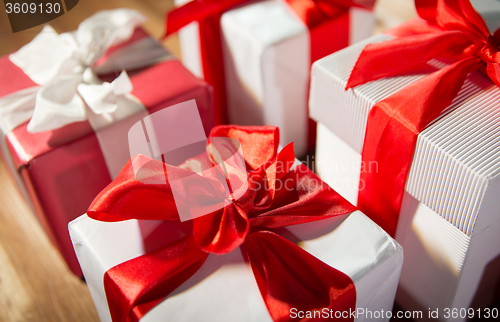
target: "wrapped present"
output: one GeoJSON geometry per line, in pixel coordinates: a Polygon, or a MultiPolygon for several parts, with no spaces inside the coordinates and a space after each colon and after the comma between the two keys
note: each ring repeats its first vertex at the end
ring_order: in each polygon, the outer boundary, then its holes
{"type": "Polygon", "coordinates": [[[392,30],[387,34],[377,35],[317,62],[312,69],[310,106],[312,118],[319,122],[315,166],[320,177],[396,238],[405,250],[405,258],[397,300],[406,309],[438,309],[440,320],[461,321],[471,316],[446,314],[452,310],[485,307],[498,298],[500,287],[500,221],[498,217],[500,186],[500,96],[498,74],[499,38],[490,33],[500,27],[500,2],[488,0],[471,2],[481,15],[477,13],[468,1],[439,0],[434,2],[416,1],[419,17],[392,30]]]}
{"type": "Polygon", "coordinates": [[[212,1],[196,1],[176,0],[177,4],[183,6],[169,13],[167,19],[167,35],[180,29],[181,48],[184,64],[196,75],[201,77],[214,86],[218,122],[245,125],[274,125],[281,129],[281,145],[293,142],[297,155],[301,156],[314,145],[315,123],[308,119],[307,103],[311,63],[348,45],[371,36],[374,23],[373,0],[357,1],[332,0],[326,1],[298,0],[286,0],[252,1],[232,0],[220,1],[216,7],[212,1]]]}
{"type": "Polygon", "coordinates": [[[0,58],[0,68],[3,72],[0,81],[0,127],[4,136],[1,141],[3,155],[26,198],[31,204],[44,227],[75,274],[82,275],[72,247],[67,228],[67,223],[84,213],[93,199],[115,177],[130,158],[127,137],[127,132],[133,123],[149,114],[170,105],[191,99],[196,100],[207,134],[213,123],[212,91],[209,85],[195,77],[176,59],[140,27],[145,17],[129,8],[107,11],[102,11],[83,21],[76,32],[58,34],[48,26],[28,44],[9,56],[0,58]]]}
{"type": "Polygon", "coordinates": [[[290,321],[311,318],[340,318],[351,321],[389,320],[402,262],[402,249],[390,236],[324,183],[304,165],[294,159],[293,148],[290,144],[277,153],[279,137],[277,128],[222,126],[213,129],[206,152],[176,167],[140,155],[133,158],[114,181],[95,199],[87,213],[70,223],[69,228],[72,240],[101,321],[162,321],[166,318],[177,321],[290,321]],[[175,197],[173,182],[190,176],[186,173],[193,173],[198,179],[185,181],[181,190],[190,192],[184,195],[191,203],[212,198],[227,179],[230,183],[230,193],[226,195],[224,206],[215,211],[184,222],[175,208],[181,203],[175,197]],[[243,164],[215,161],[223,149],[239,151],[244,159],[243,164]],[[202,164],[221,166],[225,175],[217,180],[217,175],[197,175],[202,164]],[[231,143],[213,149],[216,138],[231,138],[231,143]],[[165,178],[165,169],[169,178],[162,184],[151,184],[165,178]],[[208,184],[214,189],[204,189],[208,184]]]}

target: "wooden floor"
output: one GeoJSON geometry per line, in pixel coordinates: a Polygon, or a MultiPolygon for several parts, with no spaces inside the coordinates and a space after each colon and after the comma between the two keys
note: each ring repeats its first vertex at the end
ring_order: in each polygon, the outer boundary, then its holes
{"type": "MultiPolygon", "coordinates": [[[[83,321],[90,322],[98,320],[89,292],[84,282],[71,274],[57,252],[53,247],[37,221],[16,190],[4,166],[0,161],[0,321],[30,322],[49,321],[83,321]]],[[[173,0],[82,0],[73,10],[49,23],[59,32],[74,30],[82,20],[99,10],[121,7],[134,8],[144,13],[149,19],[144,28],[158,39],[164,32],[164,13],[173,6],[173,0]]],[[[415,16],[412,0],[380,0],[376,8],[378,20],[376,32],[398,24],[415,16]]],[[[0,9],[0,56],[13,52],[28,42],[41,30],[41,26],[13,34],[8,23],[7,14],[0,9]]],[[[175,36],[163,41],[176,55],[180,54],[175,36]]],[[[0,70],[0,77],[6,77],[0,70]]]]}

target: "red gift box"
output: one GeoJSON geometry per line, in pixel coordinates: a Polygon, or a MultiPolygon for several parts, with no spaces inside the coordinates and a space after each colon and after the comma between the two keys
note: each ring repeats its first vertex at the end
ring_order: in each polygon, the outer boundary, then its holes
{"type": "MultiPolygon", "coordinates": [[[[22,124],[6,134],[5,138],[9,155],[3,155],[7,164],[12,161],[13,171],[18,172],[20,178],[19,182],[41,223],[54,243],[58,248],[71,270],[77,275],[82,276],[67,229],[68,223],[84,213],[96,195],[112,181],[98,138],[88,121],[81,121],[64,126],[58,129],[36,133],[31,133],[27,131],[28,121],[22,124]]],[[[167,107],[188,100],[195,99],[207,135],[213,125],[212,88],[203,81],[196,78],[175,59],[167,59],[145,68],[128,71],[133,88],[131,94],[140,100],[150,114],[167,107]]],[[[0,98],[10,94],[36,85],[22,70],[11,62],[7,55],[0,59],[0,68],[8,77],[0,77],[0,98]]],[[[119,46],[124,46],[149,36],[138,27],[129,41],[119,46]]],[[[117,75],[98,75],[102,81],[112,81],[117,75]]],[[[117,49],[112,47],[107,52],[103,59],[117,49]]]]}

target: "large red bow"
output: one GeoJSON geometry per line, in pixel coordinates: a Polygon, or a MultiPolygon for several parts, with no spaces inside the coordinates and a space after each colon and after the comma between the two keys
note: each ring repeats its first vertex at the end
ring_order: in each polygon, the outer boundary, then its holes
{"type": "MultiPolygon", "coordinates": [[[[244,244],[242,250],[249,260],[261,293],[271,316],[274,321],[290,321],[290,308],[307,311],[324,309],[347,310],[355,308],[356,295],[353,283],[348,276],[317,259],[289,241],[272,231],[277,228],[314,221],[350,213],[356,209],[318,178],[303,164],[290,170],[295,160],[291,144],[277,154],[279,138],[278,128],[272,127],[244,127],[222,126],[213,129],[209,139],[215,137],[229,137],[239,140],[244,155],[248,176],[244,178],[250,187],[245,195],[213,213],[194,219],[191,234],[160,249],[123,263],[109,270],[104,276],[104,284],[113,321],[137,321],[170,293],[192,276],[203,264],[209,253],[225,254],[244,244]]],[[[112,221],[135,219],[180,221],[170,185],[171,176],[191,174],[201,166],[212,165],[213,156],[205,153],[177,167],[163,164],[143,156],[138,156],[127,164],[117,178],[94,200],[87,213],[89,217],[99,220],[112,221]],[[167,167],[168,179],[166,184],[146,184],[144,179],[166,178],[163,168],[167,167]],[[134,175],[133,162],[145,165],[134,175]]],[[[186,187],[187,195],[210,198],[211,194],[217,194],[218,181],[214,180],[208,183],[213,189],[205,189],[207,181],[214,178],[202,178],[199,185],[192,182],[186,187]]]]}
{"type": "Polygon", "coordinates": [[[438,70],[415,82],[376,104],[369,113],[362,156],[363,162],[377,162],[379,171],[375,173],[361,173],[361,180],[364,184],[364,189],[359,192],[358,207],[394,237],[406,181],[418,135],[449,106],[460,90],[470,72],[479,69],[485,72],[496,85],[500,87],[500,55],[499,51],[500,35],[498,31],[493,35],[488,29],[483,19],[474,9],[468,0],[416,0],[417,11],[421,18],[399,27],[392,33],[401,37],[389,41],[367,45],[359,57],[348,81],[347,88],[351,88],[364,83],[381,78],[414,72],[426,64],[431,58],[443,59],[451,63],[445,68],[438,70]]]}
{"type": "MultiPolygon", "coordinates": [[[[204,76],[205,80],[214,87],[215,115],[215,124],[228,124],[227,115],[224,66],[222,50],[220,19],[223,13],[234,7],[252,0],[194,0],[167,13],[166,26],[166,36],[176,32],[188,24],[195,21],[199,22],[201,58],[204,76]]],[[[359,7],[372,8],[375,0],[286,0],[302,20],[311,28],[315,27],[325,21],[333,19],[346,11],[351,7],[359,7]]],[[[321,47],[327,47],[328,39],[323,39],[321,47]]],[[[323,48],[318,48],[318,53],[324,53],[323,48]]],[[[313,61],[320,58],[312,54],[313,61]]],[[[326,50],[326,54],[332,53],[326,50]]]]}

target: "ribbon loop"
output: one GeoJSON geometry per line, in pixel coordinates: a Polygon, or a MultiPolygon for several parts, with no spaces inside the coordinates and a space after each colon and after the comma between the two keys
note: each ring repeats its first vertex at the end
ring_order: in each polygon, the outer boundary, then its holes
{"type": "Polygon", "coordinates": [[[478,69],[485,71],[493,82],[500,88],[499,48],[496,42],[498,32],[494,36],[488,29],[483,19],[474,9],[468,0],[416,0],[418,14],[435,28],[421,28],[423,21],[416,21],[402,27],[403,33],[396,31],[401,37],[393,40],[366,46],[351,73],[347,86],[349,88],[384,77],[400,75],[404,73],[415,72],[415,67],[423,65],[432,59],[440,59],[445,58],[452,61],[447,67],[433,72],[374,105],[369,114],[362,155],[363,164],[377,163],[379,171],[375,173],[361,172],[360,183],[365,188],[359,191],[358,204],[360,209],[394,237],[396,229],[405,185],[418,135],[446,109],[458,94],[469,73],[478,69]]]}
{"type": "Polygon", "coordinates": [[[409,72],[413,72],[418,68],[423,66],[430,60],[434,58],[453,58],[457,59],[463,57],[469,47],[474,45],[473,39],[464,33],[457,31],[447,31],[438,33],[429,33],[398,38],[384,42],[371,44],[367,45],[358,59],[354,67],[346,86],[346,89],[354,87],[375,80],[409,72]],[[392,64],[386,64],[389,60],[392,64]]]}
{"type": "MultiPolygon", "coordinates": [[[[438,26],[445,30],[459,30],[465,33],[469,34],[478,39],[489,36],[491,34],[483,19],[476,11],[469,0],[437,0],[434,9],[434,13],[438,26]]],[[[418,0],[417,0],[416,4],[418,7],[418,0]]]]}
{"type": "MultiPolygon", "coordinates": [[[[193,219],[192,234],[155,253],[145,255],[112,268],[105,276],[106,293],[114,321],[136,321],[174,289],[195,273],[209,253],[224,254],[244,245],[258,284],[270,314],[275,321],[286,321],[290,319],[290,308],[294,307],[315,310],[324,308],[333,309],[354,309],[356,300],[354,285],[348,276],[322,262],[269,229],[304,223],[347,214],[355,210],[353,206],[324,184],[306,167],[302,165],[290,170],[294,160],[293,150],[290,145],[277,154],[279,135],[277,127],[256,127],[220,126],[212,130],[209,141],[225,136],[239,141],[244,154],[245,166],[249,169],[248,184],[250,188],[243,197],[226,203],[224,208],[203,216],[193,219]],[[142,268],[148,266],[148,272],[143,275],[142,268]],[[263,184],[271,181],[273,186],[263,184]]],[[[182,175],[191,172],[187,167],[217,159],[214,155],[207,154],[188,160],[179,167],[171,166],[149,158],[138,156],[126,165],[115,181],[98,195],[87,212],[88,216],[97,220],[112,221],[131,219],[157,219],[176,220],[177,213],[171,190],[176,171],[182,175]],[[156,177],[168,172],[165,184],[147,184],[139,182],[134,174],[132,162],[144,165],[144,175],[156,177]]],[[[192,187],[185,187],[184,191],[187,199],[194,195],[198,198],[210,198],[214,190],[203,185],[204,181],[195,180],[192,187]]],[[[214,150],[207,149],[208,154],[214,150]]]]}
{"type": "Polygon", "coordinates": [[[72,123],[79,121],[84,121],[86,117],[85,105],[80,96],[76,94],[77,88],[81,82],[82,76],[78,74],[68,74],[49,83],[41,87],[37,94],[36,99],[35,108],[28,126],[28,131],[32,133],[46,131],[72,123]]]}
{"type": "Polygon", "coordinates": [[[118,108],[117,97],[130,93],[132,90],[132,85],[126,72],[124,70],[112,83],[104,82],[101,84],[88,84],[80,83],[78,86],[78,92],[85,102],[95,114],[113,113],[118,108]]]}

